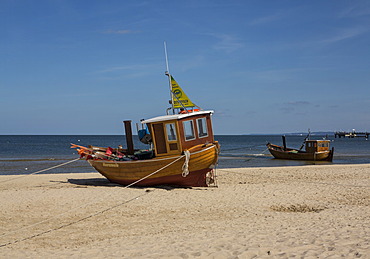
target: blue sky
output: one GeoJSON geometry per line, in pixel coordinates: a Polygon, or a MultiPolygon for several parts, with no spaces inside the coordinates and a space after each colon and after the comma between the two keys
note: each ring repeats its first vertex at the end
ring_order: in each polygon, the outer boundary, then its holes
{"type": "Polygon", "coordinates": [[[164,54],[163,41],[167,42],[170,70],[175,79],[193,101],[204,109],[215,110],[213,121],[215,134],[259,134],[336,130],[370,130],[370,1],[297,1],[293,0],[279,1],[219,1],[215,0],[163,1],[118,0],[96,1],[55,0],[1,0],[0,5],[0,134],[123,134],[123,120],[131,120],[135,123],[142,119],[164,114],[168,104],[169,95],[164,54]]]}

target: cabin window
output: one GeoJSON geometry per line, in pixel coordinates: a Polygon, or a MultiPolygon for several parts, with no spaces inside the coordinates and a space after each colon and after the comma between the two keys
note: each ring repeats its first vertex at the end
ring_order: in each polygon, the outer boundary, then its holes
{"type": "Polygon", "coordinates": [[[177,136],[176,131],[175,123],[170,123],[166,124],[166,129],[167,137],[168,141],[175,141],[177,140],[177,136]]]}
{"type": "Polygon", "coordinates": [[[201,119],[197,119],[198,133],[199,138],[208,136],[207,124],[206,123],[206,118],[199,118],[201,119]]]}
{"type": "Polygon", "coordinates": [[[317,145],[317,143],[315,142],[308,142],[307,145],[308,143],[308,147],[316,147],[317,145]]]}
{"type": "Polygon", "coordinates": [[[319,143],[319,147],[329,147],[329,144],[327,143],[319,143]]]}
{"type": "Polygon", "coordinates": [[[189,121],[183,121],[183,125],[184,129],[185,137],[186,140],[190,140],[195,139],[194,128],[193,121],[191,120],[187,120],[189,121]]]}

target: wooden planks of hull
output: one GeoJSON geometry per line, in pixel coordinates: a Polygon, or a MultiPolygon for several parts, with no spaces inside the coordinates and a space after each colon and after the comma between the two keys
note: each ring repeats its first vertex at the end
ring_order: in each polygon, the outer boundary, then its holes
{"type": "Polygon", "coordinates": [[[89,160],[89,162],[95,169],[112,182],[123,184],[129,184],[145,177],[152,173],[156,172],[155,174],[135,185],[146,186],[164,184],[172,184],[186,186],[206,186],[205,181],[206,174],[210,171],[217,161],[218,155],[218,149],[214,144],[195,152],[191,153],[188,165],[189,173],[186,177],[182,177],[184,163],[186,159],[185,156],[180,157],[178,156],[173,157],[144,160],[130,161],[116,161],[94,160],[89,160]]]}
{"type": "Polygon", "coordinates": [[[275,158],[280,159],[296,160],[317,161],[332,161],[333,157],[333,150],[316,152],[311,152],[313,153],[287,148],[285,151],[283,147],[271,144],[268,144],[268,148],[270,152],[275,158]]]}

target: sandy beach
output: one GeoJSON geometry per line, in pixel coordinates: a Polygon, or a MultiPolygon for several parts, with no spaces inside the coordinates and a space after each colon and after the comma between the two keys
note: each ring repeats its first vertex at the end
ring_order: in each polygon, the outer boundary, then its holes
{"type": "Polygon", "coordinates": [[[213,258],[370,258],[370,164],[358,165],[319,165],[292,167],[217,169],[218,187],[196,188],[173,188],[169,187],[129,188],[113,184],[97,173],[65,174],[45,174],[22,177],[16,176],[0,176],[0,258],[213,258]]]}

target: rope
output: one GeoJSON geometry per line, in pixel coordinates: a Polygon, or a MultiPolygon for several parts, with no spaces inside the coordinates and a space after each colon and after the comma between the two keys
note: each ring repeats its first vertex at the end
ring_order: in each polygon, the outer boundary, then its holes
{"type": "MultiPolygon", "coordinates": [[[[217,171],[216,171],[218,163],[218,159],[215,165],[214,166],[214,170],[213,168],[211,172],[210,173],[210,175],[211,173],[210,178],[213,178],[214,182],[214,186],[217,187],[218,187],[217,176],[217,171]]],[[[218,145],[214,145],[215,150],[217,155],[221,154],[220,153],[220,149],[216,146],[218,145]]]]}
{"type": "Polygon", "coordinates": [[[146,195],[148,192],[145,193],[140,195],[136,197],[116,205],[87,216],[76,221],[65,224],[58,227],[47,230],[34,235],[30,236],[10,242],[2,244],[0,244],[0,247],[4,247],[9,245],[17,243],[37,237],[63,228],[69,226],[76,224],[85,220],[93,217],[115,208],[123,205],[137,199],[142,196],[146,195]]]}
{"type": "MultiPolygon", "coordinates": [[[[254,156],[247,159],[244,159],[244,161],[248,161],[248,162],[252,160],[257,158],[257,156],[254,156]]],[[[268,148],[267,148],[260,154],[264,154],[267,150],[268,152],[268,148]]]]}
{"type": "Polygon", "coordinates": [[[185,177],[189,174],[189,170],[188,165],[190,158],[190,151],[186,150],[184,152],[185,157],[185,161],[182,167],[183,173],[182,171],[182,176],[185,177]]]}
{"type": "Polygon", "coordinates": [[[250,149],[255,148],[259,146],[261,146],[261,144],[256,144],[258,145],[247,146],[236,148],[228,149],[224,149],[221,151],[225,152],[229,151],[242,150],[249,148],[250,149]]]}
{"type": "Polygon", "coordinates": [[[28,176],[37,174],[43,172],[53,169],[60,167],[73,162],[80,160],[80,158],[78,158],[55,166],[53,166],[49,168],[38,171],[30,174],[22,175],[21,176],[9,179],[8,180],[0,181],[0,183],[2,183],[10,181],[21,178],[26,177],[28,176]]]}
{"type": "Polygon", "coordinates": [[[264,154],[267,150],[268,152],[268,148],[267,148],[261,153],[264,154]]]}
{"type": "Polygon", "coordinates": [[[155,174],[171,165],[178,161],[185,156],[180,156],[180,157],[173,161],[163,167],[148,175],[128,185],[123,188],[127,188],[130,187],[139,182],[155,174]]]}
{"type": "MultiPolygon", "coordinates": [[[[258,157],[256,156],[252,156],[253,155],[260,155],[258,154],[244,154],[250,156],[251,156],[253,157],[247,158],[249,159],[245,159],[245,161],[249,161],[253,159],[255,159],[258,157]]],[[[223,152],[227,151],[240,150],[247,148],[245,147],[241,148],[238,148],[226,150],[223,150],[223,152]]],[[[268,148],[265,149],[265,150],[261,152],[261,155],[265,155],[265,154],[268,150],[268,148]]],[[[254,145],[256,146],[252,146],[251,148],[259,146],[260,145],[254,145]]],[[[227,156],[223,155],[225,156],[219,155],[222,157],[229,157],[226,155],[227,156]]]]}
{"type": "MultiPolygon", "coordinates": [[[[12,242],[9,242],[4,244],[0,244],[0,247],[2,247],[17,243],[26,240],[51,232],[55,230],[58,230],[64,227],[72,225],[105,212],[112,209],[120,206],[130,201],[134,200],[135,199],[131,199],[131,200],[120,203],[117,205],[108,208],[99,212],[92,214],[81,219],[61,226],[56,228],[47,230],[37,234],[21,239],[16,240],[12,242]]],[[[33,227],[49,221],[73,211],[87,206],[96,202],[91,202],[86,204],[85,204],[78,207],[74,208],[50,218],[36,223],[31,225],[26,226],[16,230],[11,231],[7,233],[2,234],[1,236],[6,236],[12,233],[17,232],[23,230],[27,228],[33,227]]],[[[149,177],[168,167],[183,158],[186,155],[182,155],[173,161],[159,169],[148,175],[124,187],[123,189],[128,188],[149,177]]]]}

